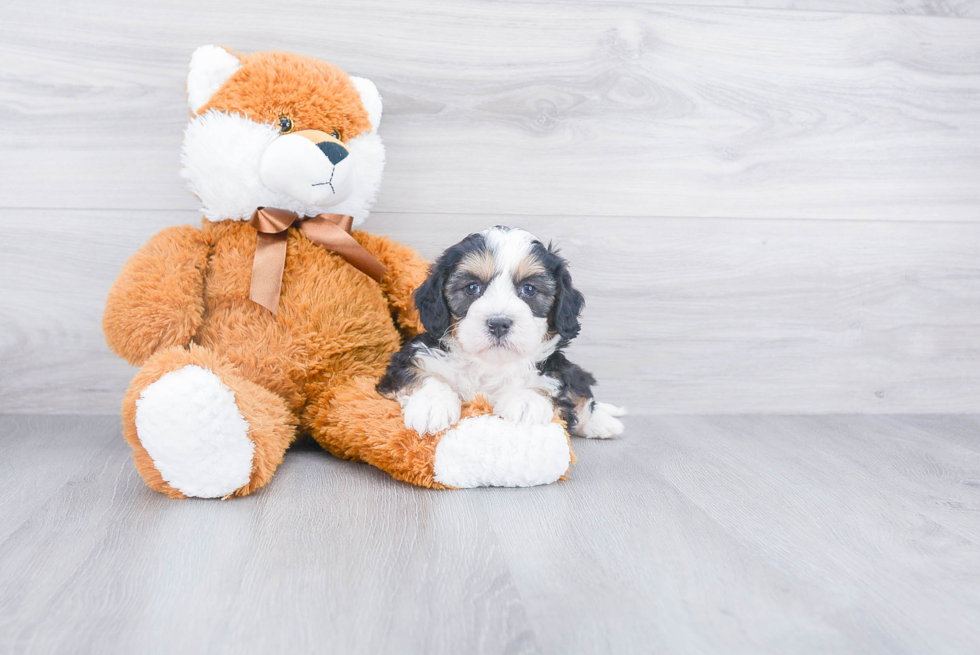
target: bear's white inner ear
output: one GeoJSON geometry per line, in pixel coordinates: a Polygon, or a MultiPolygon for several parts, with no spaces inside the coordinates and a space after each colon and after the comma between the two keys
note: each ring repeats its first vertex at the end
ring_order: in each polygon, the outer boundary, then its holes
{"type": "Polygon", "coordinates": [[[374,132],[378,129],[382,114],[382,102],[380,94],[374,83],[368,79],[354,76],[350,76],[351,80],[361,97],[363,107],[367,111],[369,120],[372,127],[371,131],[374,132]]]}
{"type": "Polygon", "coordinates": [[[188,103],[192,111],[196,112],[207,103],[210,99],[221,87],[241,66],[239,59],[225,49],[212,45],[205,45],[196,49],[191,58],[187,82],[188,103]]]}

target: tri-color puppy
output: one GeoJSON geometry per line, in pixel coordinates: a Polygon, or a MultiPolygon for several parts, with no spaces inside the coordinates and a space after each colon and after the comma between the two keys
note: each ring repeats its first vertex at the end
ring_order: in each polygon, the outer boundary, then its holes
{"type": "Polygon", "coordinates": [[[470,235],[444,252],[433,265],[428,278],[415,293],[415,302],[426,331],[413,339],[392,357],[388,370],[377,386],[380,393],[401,403],[406,426],[422,434],[439,432],[459,421],[462,402],[482,393],[493,404],[495,414],[518,423],[548,423],[558,408],[572,435],[605,439],[623,433],[623,424],[617,419],[625,410],[593,400],[591,387],[596,381],[591,374],[567,360],[561,350],[580,332],[579,316],[585,302],[581,293],[573,287],[567,264],[552,246],[545,246],[525,230],[499,226],[470,235]]]}

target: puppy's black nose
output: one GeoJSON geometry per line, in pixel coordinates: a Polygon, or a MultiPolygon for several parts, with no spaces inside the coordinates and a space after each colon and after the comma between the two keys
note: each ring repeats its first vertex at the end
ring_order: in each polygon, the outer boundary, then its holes
{"type": "Polygon", "coordinates": [[[337,143],[330,141],[325,141],[317,144],[317,146],[327,157],[331,163],[335,165],[347,157],[349,153],[345,147],[337,143]]]}
{"type": "Polygon", "coordinates": [[[511,327],[513,322],[510,318],[502,316],[496,316],[487,320],[488,331],[494,336],[499,338],[505,335],[511,327]]]}

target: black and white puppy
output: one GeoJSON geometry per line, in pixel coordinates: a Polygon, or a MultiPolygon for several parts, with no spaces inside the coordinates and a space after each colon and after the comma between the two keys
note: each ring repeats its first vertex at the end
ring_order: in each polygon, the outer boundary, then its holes
{"type": "Polygon", "coordinates": [[[462,402],[482,393],[492,403],[496,415],[514,422],[530,424],[551,422],[556,407],[573,435],[604,439],[622,434],[623,424],[617,419],[625,410],[593,400],[591,387],[596,381],[591,374],[567,360],[561,350],[580,332],[579,316],[585,302],[581,293],[573,287],[567,264],[552,246],[547,247],[524,230],[499,226],[470,235],[444,252],[432,267],[428,278],[415,292],[415,302],[426,331],[413,339],[391,358],[389,368],[377,386],[378,392],[401,403],[406,427],[422,434],[439,432],[459,421],[462,402]]]}

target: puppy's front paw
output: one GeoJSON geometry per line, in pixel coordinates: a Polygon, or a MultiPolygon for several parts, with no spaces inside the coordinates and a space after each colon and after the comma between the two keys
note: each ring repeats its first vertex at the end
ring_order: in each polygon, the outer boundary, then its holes
{"type": "Polygon", "coordinates": [[[461,412],[461,402],[456,392],[443,382],[434,378],[427,378],[419,389],[401,401],[405,425],[408,429],[415,430],[419,435],[430,434],[435,434],[451,426],[459,421],[461,412]]]}
{"type": "Polygon", "coordinates": [[[620,435],[624,430],[624,424],[615,417],[625,415],[625,409],[606,403],[597,402],[594,407],[587,422],[580,426],[578,431],[581,437],[605,439],[620,435]]]}
{"type": "Polygon", "coordinates": [[[551,422],[554,416],[554,407],[551,400],[534,391],[525,389],[515,392],[504,394],[494,400],[494,413],[506,420],[521,424],[545,424],[551,422]]]}

